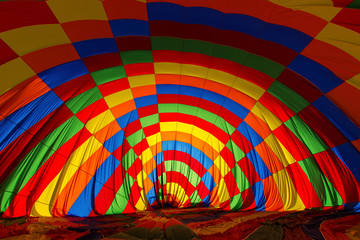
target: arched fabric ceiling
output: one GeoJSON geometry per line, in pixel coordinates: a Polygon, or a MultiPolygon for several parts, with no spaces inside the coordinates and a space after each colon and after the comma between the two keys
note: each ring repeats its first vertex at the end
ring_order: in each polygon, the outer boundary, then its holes
{"type": "Polygon", "coordinates": [[[246,210],[252,209],[269,211],[337,208],[358,209],[360,184],[360,110],[360,7],[358,1],[346,0],[292,1],[264,0],[163,0],[51,0],[46,1],[1,1],[0,6],[0,147],[0,211],[3,217],[34,216],[89,216],[124,213],[164,206],[182,207],[205,206],[246,210]]]}

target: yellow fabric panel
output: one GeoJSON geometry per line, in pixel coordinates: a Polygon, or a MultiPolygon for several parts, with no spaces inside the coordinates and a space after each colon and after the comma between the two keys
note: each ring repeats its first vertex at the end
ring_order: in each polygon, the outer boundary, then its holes
{"type": "Polygon", "coordinates": [[[53,46],[61,45],[62,44],[71,43],[70,39],[68,38],[66,34],[63,30],[60,24],[47,24],[43,25],[36,25],[19,28],[14,29],[6,32],[0,33],[0,38],[5,42],[20,56],[24,55],[31,52],[53,46]]]}
{"type": "MultiPolygon", "coordinates": [[[[92,136],[79,147],[78,149],[73,152],[63,168],[57,175],[50,183],[42,193],[34,205],[31,211],[31,216],[46,216],[51,217],[51,207],[56,198],[55,196],[62,192],[62,191],[72,177],[83,163],[88,160],[90,156],[94,154],[102,145],[97,139],[92,136]]],[[[93,176],[89,176],[90,178],[93,176]]]]}
{"type": "Polygon", "coordinates": [[[109,108],[113,108],[115,106],[119,105],[128,101],[132,99],[133,99],[133,97],[131,89],[125,89],[127,90],[120,91],[105,97],[104,98],[107,103],[109,107],[109,108]]]}
{"type": "Polygon", "coordinates": [[[281,197],[283,202],[284,210],[290,211],[295,210],[301,210],[305,209],[305,206],[297,192],[297,191],[293,183],[286,170],[287,169],[284,169],[272,175],[275,182],[278,188],[281,197]]]}
{"type": "Polygon", "coordinates": [[[181,74],[184,75],[198,77],[206,79],[208,75],[208,72],[209,68],[201,66],[186,64],[182,64],[181,67],[181,74]]]}
{"type": "Polygon", "coordinates": [[[277,139],[272,132],[265,140],[264,138],[264,140],[272,150],[281,162],[285,168],[288,165],[296,162],[296,161],[293,157],[288,151],[281,143],[281,142],[277,140],[277,139]]]}
{"type": "Polygon", "coordinates": [[[336,16],[339,11],[341,11],[341,8],[337,8],[333,6],[333,2],[330,0],[286,0],[288,1],[280,0],[269,0],[269,1],[281,6],[289,8],[295,10],[300,10],[317,16],[327,21],[329,21],[334,17],[336,16]]]}
{"type": "Polygon", "coordinates": [[[136,209],[142,211],[146,210],[148,203],[145,192],[146,191],[142,190],[140,192],[141,196],[138,201],[136,205],[135,206],[136,209]]]}
{"type": "Polygon", "coordinates": [[[317,39],[335,46],[341,49],[354,57],[358,60],[360,60],[360,34],[356,32],[341,26],[332,23],[328,23],[326,27],[316,36],[316,40],[317,39]]]}
{"type": "Polygon", "coordinates": [[[189,198],[190,197],[186,195],[186,191],[184,190],[182,186],[177,183],[172,182],[168,182],[167,184],[166,182],[166,194],[170,194],[169,193],[177,197],[181,204],[182,206],[189,198]]]}
{"type": "Polygon", "coordinates": [[[282,123],[282,121],[277,118],[274,114],[261,104],[262,103],[257,102],[254,106],[251,111],[253,113],[265,122],[269,127],[271,131],[272,131],[279,127],[282,123]]]}
{"type": "Polygon", "coordinates": [[[107,20],[107,16],[102,4],[101,1],[95,0],[48,0],[46,2],[59,21],[61,23],[80,20],[107,20]]]}
{"type": "Polygon", "coordinates": [[[228,192],[227,186],[223,178],[221,178],[219,183],[218,186],[218,192],[219,200],[220,204],[230,199],[229,190],[228,192]]]}
{"type": "Polygon", "coordinates": [[[156,145],[158,143],[162,142],[162,140],[161,133],[159,132],[157,133],[152,135],[146,138],[148,143],[149,147],[156,145]]]}
{"type": "Polygon", "coordinates": [[[128,77],[128,80],[131,88],[137,87],[141,86],[154,85],[156,84],[155,77],[155,75],[153,74],[147,74],[145,75],[141,75],[130,77],[128,77]]]}
{"type": "Polygon", "coordinates": [[[257,100],[262,96],[265,91],[265,90],[258,86],[244,79],[240,78],[236,78],[235,82],[232,87],[237,90],[244,93],[249,96],[256,100],[257,100]]]}
{"type": "Polygon", "coordinates": [[[152,152],[150,148],[145,149],[147,150],[142,151],[141,156],[140,154],[139,158],[142,162],[142,164],[146,164],[145,163],[153,158],[153,156],[152,152]]]}
{"type": "Polygon", "coordinates": [[[209,144],[215,151],[219,152],[223,149],[224,145],[223,143],[218,140],[215,136],[207,132],[202,129],[192,125],[184,123],[178,122],[161,122],[160,124],[160,128],[162,132],[170,131],[181,132],[191,134],[209,144]]]}
{"type": "Polygon", "coordinates": [[[208,75],[207,78],[216,82],[223,84],[227,86],[232,86],[232,85],[237,77],[233,75],[225,72],[214,69],[209,69],[208,75]]]}
{"type": "Polygon", "coordinates": [[[158,63],[154,63],[154,68],[155,74],[179,74],[180,76],[181,70],[181,64],[173,63],[162,63],[156,62],[158,63]]]}
{"type": "Polygon", "coordinates": [[[0,83],[0,95],[20,83],[37,74],[20,58],[16,58],[0,66],[0,74],[1,78],[0,83]]]}
{"type": "Polygon", "coordinates": [[[348,83],[360,90],[360,74],[357,74],[357,75],[346,81],[348,83]]]}
{"type": "Polygon", "coordinates": [[[92,134],[94,134],[115,120],[115,119],[110,109],[109,109],[104,112],[98,115],[92,119],[87,122],[85,126],[92,134]]]}
{"type": "Polygon", "coordinates": [[[225,160],[219,155],[214,161],[214,163],[218,168],[220,171],[222,177],[225,177],[227,173],[231,170],[225,160]]]}
{"type": "MultiPolygon", "coordinates": [[[[61,173],[58,173],[62,176],[59,180],[58,186],[59,188],[59,192],[61,192],[75,172],[83,163],[89,159],[89,157],[93,155],[99,148],[103,146],[95,137],[92,136],[87,140],[79,147],[72,153],[67,162],[63,168],[61,173]]],[[[51,191],[55,191],[52,188],[51,191]]]]}

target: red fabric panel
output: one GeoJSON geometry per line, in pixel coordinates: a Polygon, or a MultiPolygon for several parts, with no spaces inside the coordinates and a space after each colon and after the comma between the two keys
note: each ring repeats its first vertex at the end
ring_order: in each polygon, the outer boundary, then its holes
{"type": "Polygon", "coordinates": [[[115,39],[119,52],[125,51],[136,50],[152,50],[151,40],[150,37],[140,36],[126,36],[122,37],[116,37],[115,39]]]}
{"type": "Polygon", "coordinates": [[[0,3],[2,10],[0,16],[0,33],[8,30],[22,27],[27,26],[45,24],[54,24],[59,23],[49,7],[45,1],[4,1],[0,3]],[[17,11],[13,11],[14,8],[17,11]]]}
{"type": "Polygon", "coordinates": [[[90,74],[87,74],[82,76],[78,77],[60,85],[54,89],[53,90],[61,100],[65,102],[71,98],[75,97],[80,94],[85,92],[90,89],[94,87],[96,87],[96,85],[93,79],[90,74]]]}
{"type": "Polygon", "coordinates": [[[311,154],[305,145],[298,138],[298,137],[293,134],[285,125],[281,125],[276,129],[273,132],[275,136],[289,152],[294,158],[298,161],[305,159],[311,156],[311,154]]]}
{"type": "Polygon", "coordinates": [[[277,79],[280,82],[284,84],[296,92],[301,96],[311,103],[318,99],[318,98],[322,96],[322,92],[316,88],[313,84],[306,79],[304,78],[300,75],[288,69],[285,69],[279,76],[277,79]]]}
{"type": "MultiPolygon", "coordinates": [[[[0,53],[1,51],[0,58],[0,65],[4,64],[5,63],[18,57],[18,55],[4,42],[1,38],[0,41],[0,53]]],[[[0,13],[0,17],[1,19],[1,15],[0,13]]]]}
{"type": "Polygon", "coordinates": [[[298,113],[298,116],[303,119],[306,124],[311,127],[322,140],[330,147],[335,147],[343,144],[348,141],[336,127],[330,122],[328,118],[323,115],[319,110],[312,105],[308,105],[308,106],[298,113]]]}
{"type": "Polygon", "coordinates": [[[322,207],[322,203],[321,203],[319,198],[309,179],[306,174],[299,165],[298,163],[294,163],[286,167],[286,170],[292,181],[295,187],[295,188],[306,208],[315,207],[322,207]]]}
{"type": "Polygon", "coordinates": [[[84,58],[83,57],[83,62],[90,72],[92,72],[112,67],[116,66],[120,66],[123,65],[121,57],[119,53],[107,53],[103,54],[100,54],[91,56],[84,58]]]}

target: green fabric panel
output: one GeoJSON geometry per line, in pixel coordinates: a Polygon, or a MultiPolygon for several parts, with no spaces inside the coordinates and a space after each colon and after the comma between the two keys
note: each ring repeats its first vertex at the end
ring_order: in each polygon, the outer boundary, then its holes
{"type": "Polygon", "coordinates": [[[305,144],[312,154],[315,154],[324,151],[328,149],[328,147],[311,128],[298,116],[296,114],[295,116],[291,118],[287,121],[285,123],[286,126],[305,144]]]}
{"type": "Polygon", "coordinates": [[[277,81],[274,81],[267,91],[273,95],[286,105],[292,110],[296,113],[297,113],[303,109],[311,103],[307,101],[297,93],[285,85],[277,81]]]}
{"type": "Polygon", "coordinates": [[[125,66],[116,66],[114,67],[108,68],[96,71],[91,73],[92,76],[97,85],[100,85],[109,82],[119,79],[126,78],[126,73],[124,67],[125,66]]]}
{"type": "Polygon", "coordinates": [[[192,206],[196,206],[198,204],[202,201],[199,195],[197,190],[195,190],[190,197],[190,201],[192,204],[192,206]]]}
{"type": "Polygon", "coordinates": [[[164,161],[165,171],[173,171],[181,173],[186,177],[187,177],[189,182],[195,187],[200,183],[201,179],[188,165],[182,162],[176,161],[174,160],[164,161]]]}
{"type": "Polygon", "coordinates": [[[64,144],[77,133],[82,129],[84,125],[77,117],[73,116],[57,128],[51,133],[42,140],[37,146],[33,148],[17,166],[9,176],[3,183],[1,187],[2,191],[0,193],[0,211],[5,211],[13,198],[27,183],[41,166],[64,144]]]}
{"type": "Polygon", "coordinates": [[[321,170],[314,159],[311,157],[298,162],[299,165],[307,175],[317,194],[323,206],[335,206],[343,204],[342,198],[334,187],[326,177],[321,170]]]}
{"type": "Polygon", "coordinates": [[[114,200],[105,214],[106,215],[118,214],[123,212],[128,203],[130,190],[135,181],[127,172],[126,174],[123,183],[116,194],[114,200]]]}
{"type": "Polygon", "coordinates": [[[230,208],[233,209],[240,209],[243,203],[242,197],[240,193],[236,195],[231,198],[230,203],[230,208]]]}
{"type": "Polygon", "coordinates": [[[249,54],[249,55],[244,64],[244,65],[260,71],[266,74],[275,79],[282,73],[285,68],[284,66],[269,59],[253,54],[249,54]]]}
{"type": "Polygon", "coordinates": [[[234,157],[236,161],[237,162],[242,159],[245,155],[245,153],[230,139],[226,145],[226,146],[234,155],[234,157]]]}
{"type": "Polygon", "coordinates": [[[143,129],[141,129],[139,130],[133,134],[129,136],[126,138],[131,147],[133,147],[137,144],[141,142],[145,137],[145,135],[143,129]]]}
{"type": "Polygon", "coordinates": [[[250,53],[247,52],[236,48],[221,45],[217,45],[215,49],[214,50],[213,56],[216,57],[230,60],[240,64],[243,64],[250,53]]]}
{"type": "Polygon", "coordinates": [[[152,49],[155,50],[167,50],[182,51],[183,47],[183,39],[171,37],[151,37],[152,49]]]}
{"type": "Polygon", "coordinates": [[[181,104],[172,103],[170,104],[160,104],[158,105],[159,113],[173,113],[175,112],[196,116],[209,122],[212,123],[230,135],[237,129],[233,127],[233,126],[226,122],[224,119],[213,113],[197,107],[181,104]]]}
{"type": "Polygon", "coordinates": [[[157,123],[159,123],[159,114],[155,114],[151,115],[141,118],[140,119],[141,124],[143,128],[153,125],[157,123]]]}
{"type": "Polygon", "coordinates": [[[121,57],[124,65],[128,64],[141,63],[149,63],[153,62],[153,60],[152,51],[148,50],[132,50],[134,51],[130,51],[120,52],[121,57]]]}
{"type": "Polygon", "coordinates": [[[134,151],[135,150],[131,149],[122,157],[121,163],[125,170],[128,171],[128,170],[134,162],[138,157],[134,151]]]}
{"type": "Polygon", "coordinates": [[[354,0],[354,1],[350,3],[350,4],[346,6],[346,8],[359,9],[360,9],[360,0],[354,0]]]}
{"type": "Polygon", "coordinates": [[[69,100],[65,103],[68,108],[75,114],[76,114],[85,108],[97,101],[103,97],[98,88],[96,87],[93,88],[69,100]]]}
{"type": "Polygon", "coordinates": [[[185,41],[184,39],[184,46],[182,51],[185,52],[191,52],[198,53],[210,56],[213,54],[214,49],[216,45],[212,43],[204,41],[194,40],[190,40],[186,39],[185,41]]]}
{"type": "Polygon", "coordinates": [[[232,47],[221,45],[214,44],[209,42],[196,40],[185,40],[174,38],[156,37],[152,37],[152,45],[154,50],[170,50],[188,52],[194,52],[216,57],[221,58],[227,59],[260,71],[274,78],[275,79],[281,74],[285,67],[273,61],[258,55],[252,54],[242,50],[232,47]]]}
{"type": "Polygon", "coordinates": [[[238,165],[239,164],[235,164],[234,168],[230,171],[233,173],[234,177],[236,180],[237,185],[240,192],[242,192],[249,188],[250,188],[250,184],[242,170],[238,165]]]}

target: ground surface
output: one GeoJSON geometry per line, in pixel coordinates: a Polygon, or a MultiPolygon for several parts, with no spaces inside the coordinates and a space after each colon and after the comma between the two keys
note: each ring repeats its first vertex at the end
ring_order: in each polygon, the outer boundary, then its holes
{"type": "Polygon", "coordinates": [[[9,239],[127,239],[231,239],[299,239],[303,240],[312,239],[360,239],[360,214],[337,211],[315,211],[293,212],[258,212],[254,211],[242,212],[232,212],[206,208],[180,209],[173,209],[169,208],[131,214],[86,218],[76,217],[54,218],[30,218],[0,219],[0,238],[9,239]]]}

